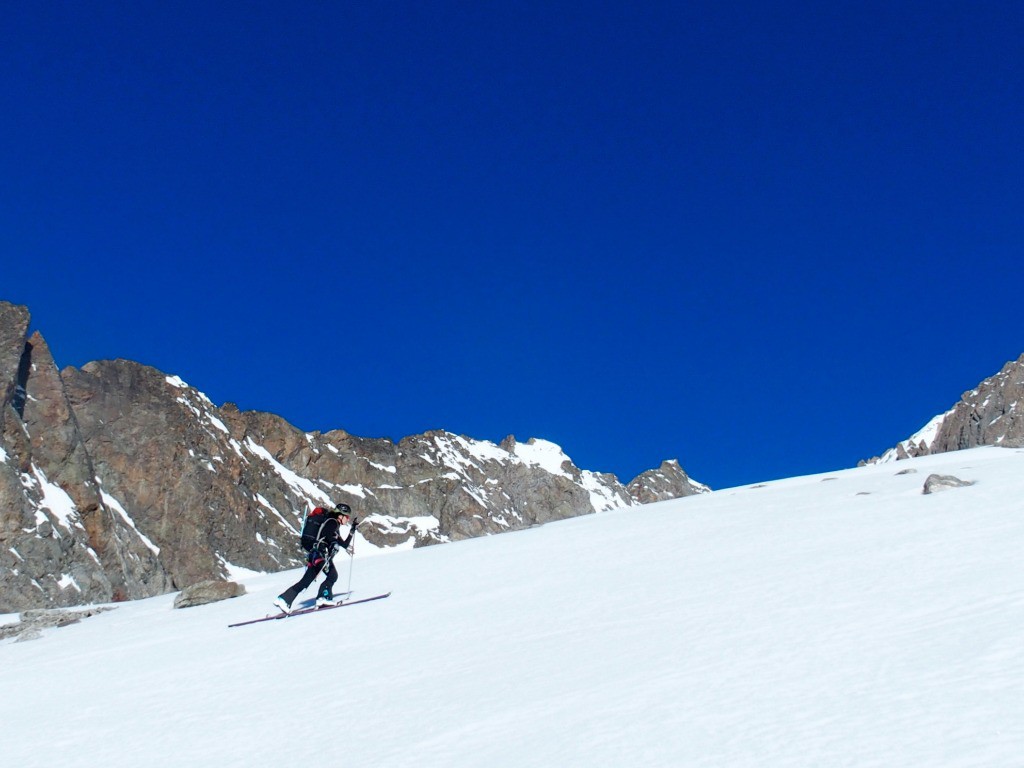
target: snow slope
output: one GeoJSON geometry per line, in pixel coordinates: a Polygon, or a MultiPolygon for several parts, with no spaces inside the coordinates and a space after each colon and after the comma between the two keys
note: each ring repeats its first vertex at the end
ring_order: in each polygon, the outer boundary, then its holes
{"type": "Polygon", "coordinates": [[[390,599],[282,621],[228,629],[227,624],[261,615],[298,573],[248,576],[248,596],[209,606],[171,611],[172,595],[139,601],[23,643],[0,643],[0,753],[4,765],[125,768],[193,765],[246,768],[296,765],[415,766],[1020,766],[1024,757],[1024,451],[984,448],[719,492],[551,524],[541,528],[354,561],[357,597],[394,590],[390,599]],[[929,472],[953,474],[977,484],[925,497],[920,491],[929,472]]]}

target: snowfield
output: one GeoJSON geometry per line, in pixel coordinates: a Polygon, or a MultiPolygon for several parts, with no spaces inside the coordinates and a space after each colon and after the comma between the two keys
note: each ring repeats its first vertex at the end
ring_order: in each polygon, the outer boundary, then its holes
{"type": "MultiPolygon", "coordinates": [[[[389,599],[302,617],[229,629],[227,625],[273,612],[269,601],[297,578],[297,572],[247,576],[247,596],[204,607],[172,611],[172,595],[127,604],[31,641],[0,643],[0,754],[5,767],[268,766],[658,766],[1024,766],[1024,451],[984,448],[764,484],[566,521],[524,531],[354,561],[356,598],[393,590],[389,599]],[[934,472],[977,481],[973,486],[922,496],[923,481],[934,472]]],[[[348,563],[339,559],[341,588],[348,579],[348,563]]]]}

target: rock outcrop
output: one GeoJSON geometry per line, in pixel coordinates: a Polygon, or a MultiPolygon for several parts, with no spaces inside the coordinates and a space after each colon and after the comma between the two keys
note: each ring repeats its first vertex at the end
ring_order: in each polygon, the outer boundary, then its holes
{"type": "Polygon", "coordinates": [[[928,495],[955,488],[968,487],[974,485],[975,481],[965,481],[951,475],[932,474],[926,479],[922,493],[928,495]]]}
{"type": "Polygon", "coordinates": [[[999,373],[983,381],[978,387],[963,394],[960,400],[948,411],[935,417],[914,435],[879,456],[864,463],[885,462],[982,446],[1024,447],[1024,354],[1019,359],[1007,363],[999,373]]]}
{"type": "Polygon", "coordinates": [[[35,609],[22,612],[19,617],[19,621],[0,626],[0,640],[17,638],[16,642],[23,642],[41,638],[46,629],[57,628],[79,623],[82,619],[87,618],[113,609],[108,607],[94,607],[83,610],[43,609],[35,609]]]}
{"type": "Polygon", "coordinates": [[[170,581],[161,575],[158,562],[146,548],[142,537],[106,504],[73,411],[46,343],[38,332],[26,339],[29,317],[26,309],[0,303],[0,435],[0,611],[73,605],[102,600],[128,599],[170,589],[170,581]]]}
{"type": "Polygon", "coordinates": [[[185,588],[176,596],[173,605],[175,609],[194,607],[237,597],[246,594],[245,586],[235,582],[217,579],[203,581],[185,588]]]}
{"type": "Polygon", "coordinates": [[[642,504],[665,501],[708,492],[711,490],[707,486],[692,480],[682,468],[678,460],[673,459],[663,462],[660,468],[644,472],[628,484],[627,491],[634,500],[642,504]]]}
{"type": "Polygon", "coordinates": [[[241,411],[230,402],[219,407],[179,378],[128,360],[101,361],[59,371],[41,334],[26,336],[30,319],[26,308],[0,302],[0,611],[133,599],[165,593],[208,580],[225,580],[242,571],[276,571],[302,564],[297,535],[305,512],[328,501],[349,503],[361,518],[358,547],[409,548],[513,530],[547,522],[708,490],[688,479],[677,462],[668,462],[625,487],[612,475],[580,470],[553,442],[507,438],[499,445],[437,430],[398,441],[357,437],[342,431],[304,433],[274,414],[241,411]]]}

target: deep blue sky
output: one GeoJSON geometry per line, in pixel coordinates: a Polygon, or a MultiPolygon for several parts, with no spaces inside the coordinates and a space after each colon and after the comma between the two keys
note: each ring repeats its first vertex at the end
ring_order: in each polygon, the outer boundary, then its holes
{"type": "Polygon", "coordinates": [[[615,472],[623,481],[674,456],[696,478],[717,487],[846,467],[901,440],[1024,349],[1021,297],[1024,230],[1024,5],[1015,3],[883,2],[732,3],[386,2],[45,2],[4,2],[0,27],[0,298],[28,305],[61,366],[120,356],[177,374],[215,400],[278,413],[299,427],[392,438],[439,427],[480,439],[544,437],[560,444],[581,468],[615,472]]]}

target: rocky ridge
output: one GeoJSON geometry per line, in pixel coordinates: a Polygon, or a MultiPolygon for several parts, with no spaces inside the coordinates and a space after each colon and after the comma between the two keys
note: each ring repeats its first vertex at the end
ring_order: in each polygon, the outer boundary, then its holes
{"type": "Polygon", "coordinates": [[[965,392],[951,409],[935,417],[910,438],[901,442],[878,457],[869,460],[865,463],[885,462],[982,446],[1024,447],[1024,355],[1017,359],[1006,363],[999,373],[985,380],[974,389],[965,392]]]}
{"type": "Polygon", "coordinates": [[[40,333],[28,336],[29,310],[0,301],[0,612],[131,599],[161,594],[211,579],[224,579],[249,571],[276,571],[301,564],[297,542],[303,516],[310,507],[330,501],[349,503],[365,521],[359,528],[360,548],[408,548],[519,529],[556,520],[708,491],[689,479],[677,462],[668,462],[624,486],[614,476],[580,469],[553,442],[507,438],[498,445],[438,430],[400,440],[361,438],[341,430],[304,433],[274,414],[241,411],[230,402],[219,407],[179,378],[128,360],[101,361],[59,371],[40,333]]]}
{"type": "Polygon", "coordinates": [[[632,499],[644,504],[670,500],[680,497],[680,489],[692,489],[691,493],[706,493],[712,491],[709,487],[692,480],[683,469],[676,459],[664,461],[660,468],[646,471],[630,482],[627,486],[627,491],[632,499]]]}

